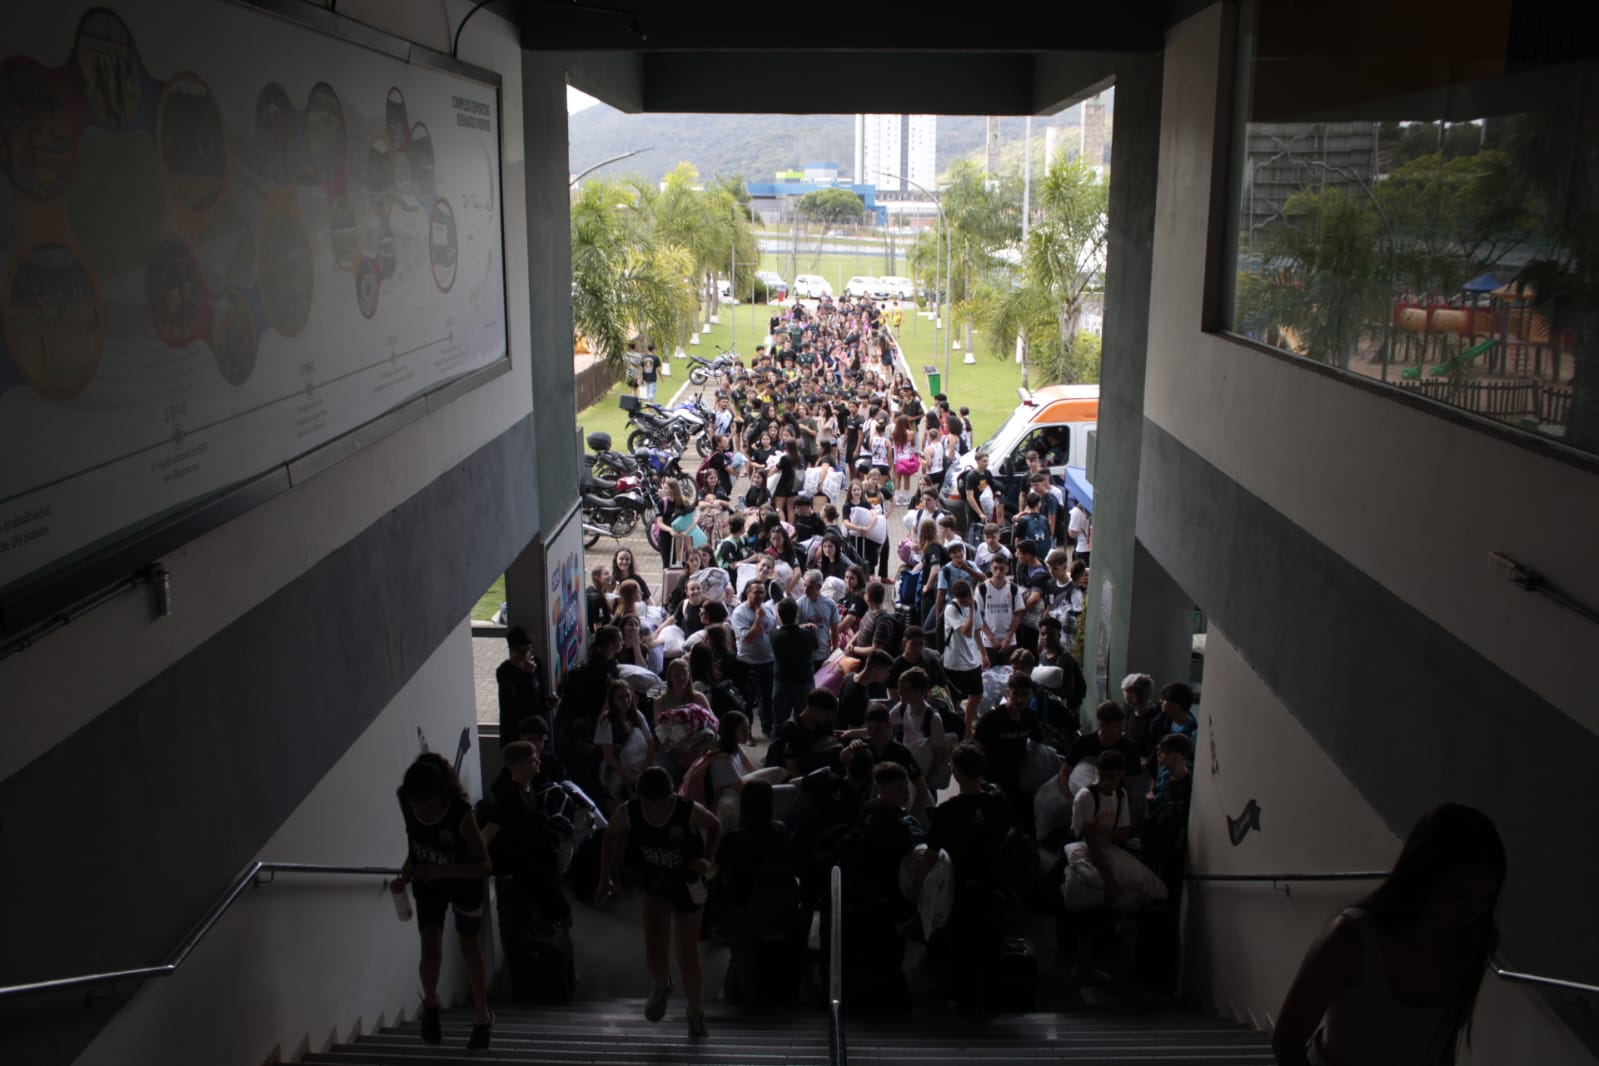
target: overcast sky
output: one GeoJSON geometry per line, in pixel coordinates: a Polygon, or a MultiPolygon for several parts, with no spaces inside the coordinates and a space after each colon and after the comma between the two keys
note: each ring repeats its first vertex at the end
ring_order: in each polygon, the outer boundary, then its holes
{"type": "Polygon", "coordinates": [[[568,114],[575,113],[598,103],[596,99],[569,85],[567,89],[568,114]]]}

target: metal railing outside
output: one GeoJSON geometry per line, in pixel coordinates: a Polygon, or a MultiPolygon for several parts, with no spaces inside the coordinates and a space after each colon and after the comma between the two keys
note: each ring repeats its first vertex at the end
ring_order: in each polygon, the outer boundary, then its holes
{"type": "Polygon", "coordinates": [[[842,914],[841,868],[833,865],[830,877],[829,983],[828,990],[829,1016],[829,1039],[830,1061],[833,1066],[846,1066],[847,1058],[842,1018],[841,934],[842,914]]]}
{"type": "MultiPolygon", "coordinates": [[[[1202,883],[1272,883],[1362,881],[1384,880],[1388,875],[1388,871],[1338,871],[1315,873],[1218,874],[1191,874],[1185,876],[1184,881],[1202,883]]],[[[1494,962],[1490,969],[1498,979],[1513,983],[1529,984],[1587,995],[1599,995],[1599,985],[1507,969],[1494,962]]]]}
{"type": "Polygon", "coordinates": [[[257,861],[247,866],[216,899],[203,915],[162,963],[134,968],[78,975],[0,987],[0,998],[51,992],[171,976],[247,889],[262,883],[269,883],[279,874],[342,876],[380,876],[391,878],[401,873],[398,868],[263,862],[257,861]]]}

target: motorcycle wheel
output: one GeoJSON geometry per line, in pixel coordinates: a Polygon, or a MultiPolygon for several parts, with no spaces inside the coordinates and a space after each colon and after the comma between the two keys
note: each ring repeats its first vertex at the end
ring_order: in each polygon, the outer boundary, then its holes
{"type": "Polygon", "coordinates": [[[594,547],[600,538],[598,533],[585,533],[584,544],[586,549],[594,547]]]}
{"type": "Polygon", "coordinates": [[[682,492],[685,500],[691,507],[698,503],[698,491],[693,477],[685,474],[676,476],[675,480],[682,492]]]}
{"type": "Polygon", "coordinates": [[[650,443],[648,436],[641,430],[636,429],[629,434],[627,441],[627,446],[629,453],[636,453],[642,444],[650,443]]]}
{"type": "Polygon", "coordinates": [[[705,368],[700,366],[697,366],[690,371],[689,378],[690,382],[697,386],[702,386],[706,384],[709,379],[709,375],[705,368]]]}
{"type": "Polygon", "coordinates": [[[633,512],[627,512],[614,519],[611,525],[611,537],[621,539],[629,535],[637,525],[638,515],[633,512]]]}
{"type": "Polygon", "coordinates": [[[708,458],[713,449],[708,435],[703,433],[695,438],[694,444],[697,455],[702,459],[708,458]]]}

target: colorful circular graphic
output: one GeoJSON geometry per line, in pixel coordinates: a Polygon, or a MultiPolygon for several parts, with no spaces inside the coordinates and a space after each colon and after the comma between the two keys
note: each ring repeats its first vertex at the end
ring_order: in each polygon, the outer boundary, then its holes
{"type": "Polygon", "coordinates": [[[167,83],[160,99],[157,121],[157,139],[170,197],[178,209],[200,223],[220,203],[226,176],[226,146],[222,121],[215,99],[206,83],[192,73],[180,73],[167,83]]]}
{"type": "Polygon", "coordinates": [[[205,283],[212,293],[232,288],[251,288],[254,284],[258,262],[258,250],[251,219],[245,209],[229,201],[210,218],[196,240],[196,249],[205,283]]]}
{"type": "Polygon", "coordinates": [[[260,264],[260,283],[261,299],[270,323],[279,333],[287,337],[295,336],[303,329],[308,317],[312,299],[313,267],[309,240],[297,216],[289,212],[276,212],[268,216],[263,228],[260,264]]]}
{"type": "Polygon", "coordinates": [[[219,371],[230,384],[237,386],[244,384],[251,375],[256,361],[258,333],[253,313],[244,295],[235,289],[222,294],[217,301],[211,340],[211,345],[219,371]]]}
{"type": "Polygon", "coordinates": [[[254,117],[258,172],[265,181],[274,186],[282,187],[292,184],[296,175],[295,160],[299,117],[286,92],[280,85],[273,83],[264,87],[258,97],[254,117]]]}
{"type": "Polygon", "coordinates": [[[374,316],[378,308],[381,286],[381,279],[374,259],[366,258],[361,260],[356,269],[355,280],[358,309],[365,318],[370,319],[374,316]]]}
{"type": "Polygon", "coordinates": [[[361,251],[360,235],[355,216],[353,206],[348,198],[341,195],[330,204],[330,236],[334,260],[342,269],[352,269],[361,251]]]}
{"type": "Polygon", "coordinates": [[[425,125],[419,122],[412,129],[409,148],[406,153],[410,168],[410,177],[415,194],[419,199],[431,195],[434,187],[435,165],[434,153],[430,133],[425,125]]]}
{"type": "Polygon", "coordinates": [[[97,287],[91,274],[70,248],[52,243],[33,246],[18,260],[9,282],[4,311],[4,325],[10,357],[23,379],[47,400],[62,401],[73,399],[89,384],[99,364],[104,338],[104,321],[97,287]]]}
{"type": "Polygon", "coordinates": [[[430,264],[436,285],[441,293],[448,293],[454,285],[458,264],[458,236],[456,222],[453,210],[447,201],[440,199],[435,202],[430,218],[428,247],[430,264]]]}
{"type": "Polygon", "coordinates": [[[89,112],[96,123],[112,131],[119,131],[131,125],[139,114],[142,90],[141,68],[131,31],[118,16],[102,8],[88,11],[79,23],[74,58],[78,67],[89,112]]]}
{"type": "Polygon", "coordinates": [[[59,194],[69,182],[82,118],[63,88],[58,74],[29,58],[15,57],[0,65],[0,167],[22,195],[45,201],[59,194]]]}
{"type": "Polygon", "coordinates": [[[342,184],[345,163],[346,129],[341,104],[334,90],[326,82],[318,82],[310,91],[305,115],[308,152],[312,163],[320,179],[327,185],[342,184]]]}
{"type": "Polygon", "coordinates": [[[181,348],[209,332],[209,295],[193,250],[188,244],[172,236],[165,236],[157,243],[148,261],[145,276],[146,303],[152,327],[157,335],[170,347],[181,348]]]}
{"type": "Polygon", "coordinates": [[[397,87],[391,87],[387,96],[385,111],[385,133],[390,144],[398,151],[404,152],[408,146],[409,122],[407,108],[403,94],[397,87]]]}

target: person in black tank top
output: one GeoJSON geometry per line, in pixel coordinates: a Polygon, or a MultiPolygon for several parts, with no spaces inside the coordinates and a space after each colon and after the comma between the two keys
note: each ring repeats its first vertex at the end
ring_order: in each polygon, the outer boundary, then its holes
{"type": "Polygon", "coordinates": [[[667,946],[673,942],[686,993],[691,1037],[706,1036],[701,997],[702,976],[699,955],[699,936],[705,897],[704,877],[710,872],[721,834],[720,821],[702,805],[676,796],[667,771],[657,766],[646,769],[637,780],[637,798],[618,808],[605,835],[597,903],[617,891],[616,874],[625,867],[640,883],[647,968],[656,986],[645,1007],[647,1021],[660,1021],[672,989],[667,946]]]}
{"type": "Polygon", "coordinates": [[[422,1035],[425,1042],[436,1045],[442,1041],[437,984],[442,962],[444,912],[453,907],[460,945],[474,999],[475,1018],[467,1048],[488,1048],[492,1018],[486,999],[487,972],[479,938],[485,894],[485,880],[493,869],[471,806],[450,764],[438,753],[423,753],[407,770],[397,794],[407,833],[408,853],[400,875],[391,887],[396,893],[411,885],[422,943],[420,974],[423,991],[422,1035]]]}

